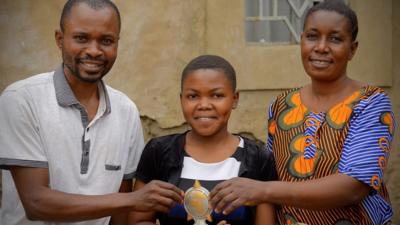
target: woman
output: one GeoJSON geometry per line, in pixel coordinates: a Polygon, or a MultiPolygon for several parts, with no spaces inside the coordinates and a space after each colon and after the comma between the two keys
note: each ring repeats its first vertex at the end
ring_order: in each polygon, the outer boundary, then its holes
{"type": "MultiPolygon", "coordinates": [[[[231,134],[228,130],[228,123],[231,111],[237,106],[239,94],[236,90],[236,76],[233,67],[224,59],[218,56],[208,55],[203,55],[192,60],[185,68],[182,73],[181,84],[181,105],[184,117],[191,129],[181,134],[174,134],[162,137],[154,138],[146,145],[137,169],[135,186],[134,190],[140,190],[145,184],[154,180],[166,181],[185,191],[194,186],[195,180],[199,180],[202,186],[209,190],[222,181],[235,177],[245,177],[260,180],[272,180],[276,178],[275,166],[272,155],[254,142],[238,135],[231,134]]],[[[212,213],[208,224],[257,225],[275,225],[274,207],[268,203],[256,207],[242,206],[227,215],[212,213]]],[[[145,212],[132,212],[131,217],[131,224],[155,224],[157,218],[161,225],[186,225],[193,224],[193,220],[188,220],[188,216],[182,204],[178,203],[170,210],[165,210],[165,213],[145,212]]]]}
{"type": "Polygon", "coordinates": [[[253,205],[265,202],[282,205],[278,212],[279,224],[291,224],[302,223],[315,225],[338,224],[389,224],[393,213],[382,178],[388,157],[394,129],[394,119],[389,98],[383,90],[352,79],[347,76],[347,63],[353,58],[358,46],[357,37],[358,27],[356,14],[341,1],[329,0],[312,7],[305,18],[304,30],[301,36],[301,54],[304,69],[311,79],[311,83],[303,87],[288,91],[277,97],[270,107],[269,120],[268,147],[274,153],[279,180],[275,182],[259,182],[246,179],[235,179],[219,184],[211,193],[210,199],[216,210],[228,213],[237,206],[242,204],[253,205]],[[227,201],[229,206],[225,207],[227,201]]]}

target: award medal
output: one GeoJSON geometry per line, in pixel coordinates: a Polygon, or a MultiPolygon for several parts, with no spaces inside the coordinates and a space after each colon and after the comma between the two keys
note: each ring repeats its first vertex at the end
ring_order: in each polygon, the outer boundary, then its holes
{"type": "Polygon", "coordinates": [[[212,210],[211,210],[208,199],[209,193],[209,191],[205,188],[201,186],[200,181],[196,180],[193,186],[186,191],[184,198],[184,207],[186,211],[188,214],[188,220],[189,220],[193,218],[195,222],[194,225],[207,225],[205,220],[211,221],[211,217],[210,215],[212,210]]]}

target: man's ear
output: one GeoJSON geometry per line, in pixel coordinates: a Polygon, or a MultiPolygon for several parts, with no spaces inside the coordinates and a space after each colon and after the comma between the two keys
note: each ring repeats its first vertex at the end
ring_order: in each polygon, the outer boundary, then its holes
{"type": "Polygon", "coordinates": [[[55,39],[57,47],[61,50],[62,49],[63,41],[63,33],[60,29],[56,29],[58,30],[55,30],[55,39]]]}
{"type": "Polygon", "coordinates": [[[353,41],[355,42],[352,42],[350,47],[350,49],[351,47],[349,56],[348,60],[350,61],[354,56],[355,55],[358,48],[358,41],[353,41]]]}

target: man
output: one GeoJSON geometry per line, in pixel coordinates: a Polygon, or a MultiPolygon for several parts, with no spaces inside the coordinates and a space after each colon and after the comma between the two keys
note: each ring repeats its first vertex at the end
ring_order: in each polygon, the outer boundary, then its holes
{"type": "Polygon", "coordinates": [[[108,224],[112,215],[111,223],[125,224],[127,213],[132,210],[143,211],[151,210],[166,211],[176,202],[182,201],[181,191],[174,186],[158,181],[148,184],[143,190],[132,192],[132,180],[144,144],[139,116],[136,106],[123,94],[103,83],[102,78],[111,68],[116,58],[121,24],[118,8],[110,0],[69,0],[64,7],[60,22],[60,29],[55,32],[56,42],[62,53],[63,63],[56,71],[37,75],[10,85],[0,96],[0,166],[3,170],[3,194],[0,224],[4,225],[25,224],[60,224],[64,222],[86,221],[78,224],[108,224]]]}

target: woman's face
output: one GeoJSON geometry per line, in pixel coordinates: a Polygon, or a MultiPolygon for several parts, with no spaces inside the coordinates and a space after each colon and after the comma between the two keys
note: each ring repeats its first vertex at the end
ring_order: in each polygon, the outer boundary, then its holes
{"type": "Polygon", "coordinates": [[[312,80],[327,82],[334,81],[346,75],[347,64],[353,57],[356,51],[358,43],[352,39],[350,24],[347,18],[337,12],[320,10],[310,14],[305,22],[304,30],[301,36],[301,50],[302,62],[305,70],[312,80]]]}
{"type": "Polygon", "coordinates": [[[188,124],[192,127],[192,131],[201,136],[208,136],[215,135],[222,132],[227,132],[227,127],[230,114],[232,109],[236,107],[238,100],[238,93],[233,90],[232,85],[225,74],[221,70],[209,69],[200,69],[192,72],[186,77],[183,83],[181,97],[181,103],[183,114],[188,124]]]}

